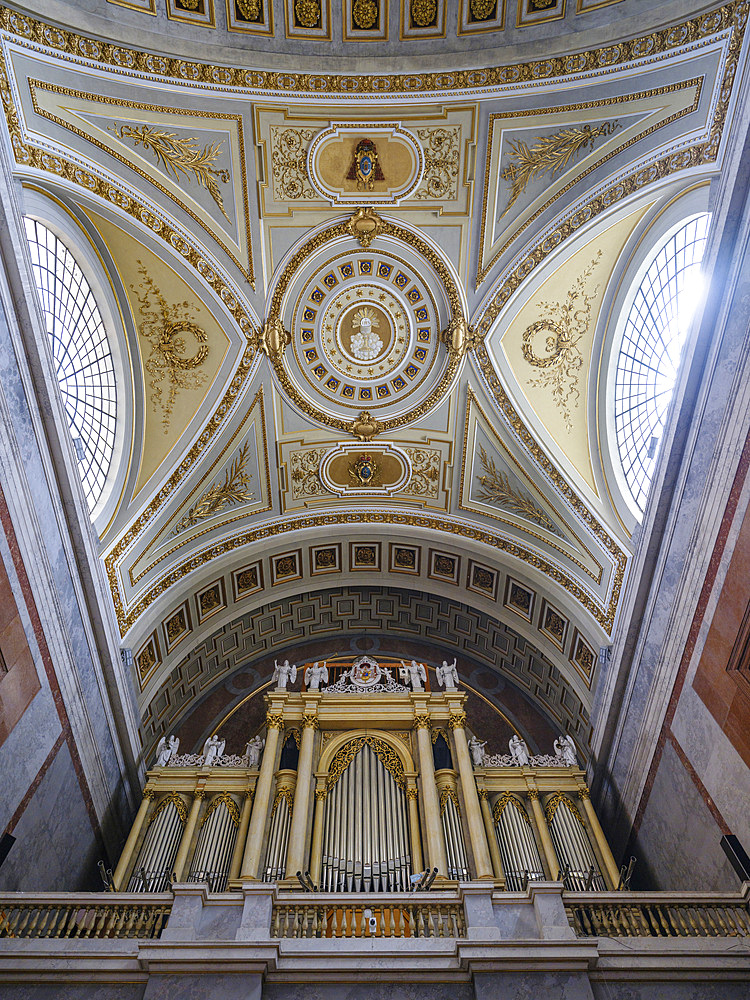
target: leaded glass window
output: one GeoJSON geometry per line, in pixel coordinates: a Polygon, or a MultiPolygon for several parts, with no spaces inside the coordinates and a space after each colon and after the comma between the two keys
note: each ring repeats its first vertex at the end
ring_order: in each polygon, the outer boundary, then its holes
{"type": "Polygon", "coordinates": [[[643,512],[650,487],[667,412],[675,384],[683,345],[702,287],[700,270],[710,216],[701,215],[684,224],[657,247],[635,294],[627,316],[617,361],[614,412],[617,448],[624,477],[637,507],[643,512]]]}
{"type": "Polygon", "coordinates": [[[114,455],[117,412],[116,378],[112,354],[103,320],[89,282],[70,251],[50,229],[30,218],[25,218],[34,278],[45,317],[57,374],[82,483],[90,510],[94,509],[102,494],[114,455]]]}

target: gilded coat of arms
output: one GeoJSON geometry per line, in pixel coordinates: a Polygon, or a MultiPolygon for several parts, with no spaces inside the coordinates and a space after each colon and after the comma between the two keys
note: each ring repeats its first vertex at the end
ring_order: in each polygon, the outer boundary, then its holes
{"type": "Polygon", "coordinates": [[[372,140],[365,138],[359,141],[355,149],[353,159],[346,180],[356,180],[358,190],[372,190],[374,185],[375,181],[384,180],[384,175],[380,165],[376,145],[372,140]]]}

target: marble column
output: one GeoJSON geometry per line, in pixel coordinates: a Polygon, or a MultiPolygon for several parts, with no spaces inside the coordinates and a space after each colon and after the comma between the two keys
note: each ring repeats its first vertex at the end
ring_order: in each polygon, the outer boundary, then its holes
{"type": "Polygon", "coordinates": [[[303,870],[307,840],[307,831],[312,775],[313,752],[315,731],[318,726],[315,710],[317,706],[307,706],[302,722],[302,730],[297,771],[297,776],[286,861],[286,872],[288,877],[294,877],[298,871],[303,870]]]}
{"type": "Polygon", "coordinates": [[[495,833],[495,826],[490,806],[488,792],[484,789],[479,790],[479,798],[491,860],[496,881],[500,881],[504,884],[504,873],[496,834],[495,833]]]}
{"type": "Polygon", "coordinates": [[[465,729],[466,714],[462,711],[450,713],[448,725],[453,731],[458,767],[466,813],[466,817],[476,870],[476,878],[481,879],[493,879],[494,875],[474,774],[472,761],[468,746],[465,729]]]}
{"type": "Polygon", "coordinates": [[[418,791],[414,779],[408,779],[406,794],[408,808],[411,854],[412,870],[414,874],[423,870],[423,862],[421,842],[418,800],[418,791]]]}
{"type": "Polygon", "coordinates": [[[195,792],[174,864],[174,871],[176,882],[182,882],[188,870],[188,856],[194,837],[202,802],[206,794],[204,788],[198,788],[195,792]]]}
{"type": "Polygon", "coordinates": [[[273,784],[273,779],[280,732],[283,726],[283,714],[269,712],[267,716],[267,726],[266,741],[255,791],[254,801],[242,863],[240,877],[244,879],[256,879],[262,852],[264,848],[263,838],[273,784]]]}
{"type": "Polygon", "coordinates": [[[327,795],[327,789],[323,786],[315,789],[315,805],[309,869],[312,880],[318,885],[321,875],[323,829],[325,810],[325,802],[327,795]]]}
{"type": "Polygon", "coordinates": [[[430,716],[425,712],[415,715],[415,722],[417,733],[423,801],[425,818],[428,865],[437,868],[440,875],[447,876],[447,858],[440,813],[439,800],[435,780],[433,752],[430,730],[430,716]]]}
{"type": "Polygon", "coordinates": [[[579,798],[582,804],[590,830],[593,835],[595,842],[594,846],[598,848],[598,852],[606,870],[606,874],[611,888],[616,890],[619,884],[620,874],[604,833],[591,803],[588,788],[580,788],[578,794],[579,798]]]}
{"type": "Polygon", "coordinates": [[[133,855],[148,814],[150,806],[157,794],[153,789],[146,788],[143,794],[143,798],[131,828],[114,873],[113,878],[116,891],[121,891],[127,873],[132,861],[133,855]]]}
{"type": "Polygon", "coordinates": [[[533,788],[528,790],[528,795],[531,805],[535,823],[541,841],[550,879],[556,880],[561,867],[555,851],[547,823],[539,798],[538,789],[533,788]]]}
{"type": "Polygon", "coordinates": [[[228,881],[236,880],[239,875],[247,835],[251,812],[253,797],[253,791],[250,789],[246,789],[243,794],[244,798],[239,823],[237,837],[234,849],[228,877],[228,881]]]}

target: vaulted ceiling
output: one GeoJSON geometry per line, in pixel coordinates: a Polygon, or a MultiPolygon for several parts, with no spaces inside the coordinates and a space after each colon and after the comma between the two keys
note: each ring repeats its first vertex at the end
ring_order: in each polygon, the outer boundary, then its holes
{"type": "MultiPolygon", "coordinates": [[[[471,0],[385,4],[378,0],[337,4],[238,0],[223,11],[202,0],[135,0],[126,4],[56,6],[69,30],[3,9],[1,83],[9,137],[30,213],[92,249],[106,275],[121,332],[123,448],[112,469],[116,482],[95,521],[123,644],[134,651],[133,676],[150,744],[217,681],[205,663],[219,637],[266,628],[261,610],[273,603],[307,636],[355,634],[356,620],[322,615],[317,594],[388,588],[474,609],[524,641],[585,716],[591,708],[600,647],[610,643],[631,555],[635,520],[613,470],[608,374],[620,307],[633,267],[678,204],[706,206],[709,180],[720,171],[748,5],[731,3],[681,22],[668,5],[644,16],[635,0],[612,4],[519,3],[518,11],[471,0]],[[171,690],[190,673],[191,695],[177,704],[171,690]]],[[[556,723],[563,718],[549,701],[543,708],[556,723]]],[[[383,628],[399,634],[392,615],[383,628]]]]}

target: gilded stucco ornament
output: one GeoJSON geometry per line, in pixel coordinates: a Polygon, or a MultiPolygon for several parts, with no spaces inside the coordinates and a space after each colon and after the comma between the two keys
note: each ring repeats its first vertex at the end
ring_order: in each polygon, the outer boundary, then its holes
{"type": "Polygon", "coordinates": [[[362,411],[357,418],[354,419],[349,427],[352,434],[361,441],[368,441],[382,430],[382,426],[379,421],[375,418],[367,411],[362,411]]]}
{"type": "Polygon", "coordinates": [[[347,224],[347,232],[359,242],[361,246],[367,248],[376,237],[380,235],[383,229],[383,222],[379,215],[368,205],[357,209],[347,224]]]}
{"type": "Polygon", "coordinates": [[[269,357],[272,361],[279,360],[283,356],[284,350],[291,342],[291,335],[284,327],[283,323],[278,316],[271,316],[265,323],[262,331],[260,344],[261,348],[269,357]]]}
{"type": "Polygon", "coordinates": [[[471,328],[463,314],[453,315],[449,325],[441,334],[441,338],[450,352],[461,359],[467,351],[475,347],[482,339],[482,335],[471,328]]]}

